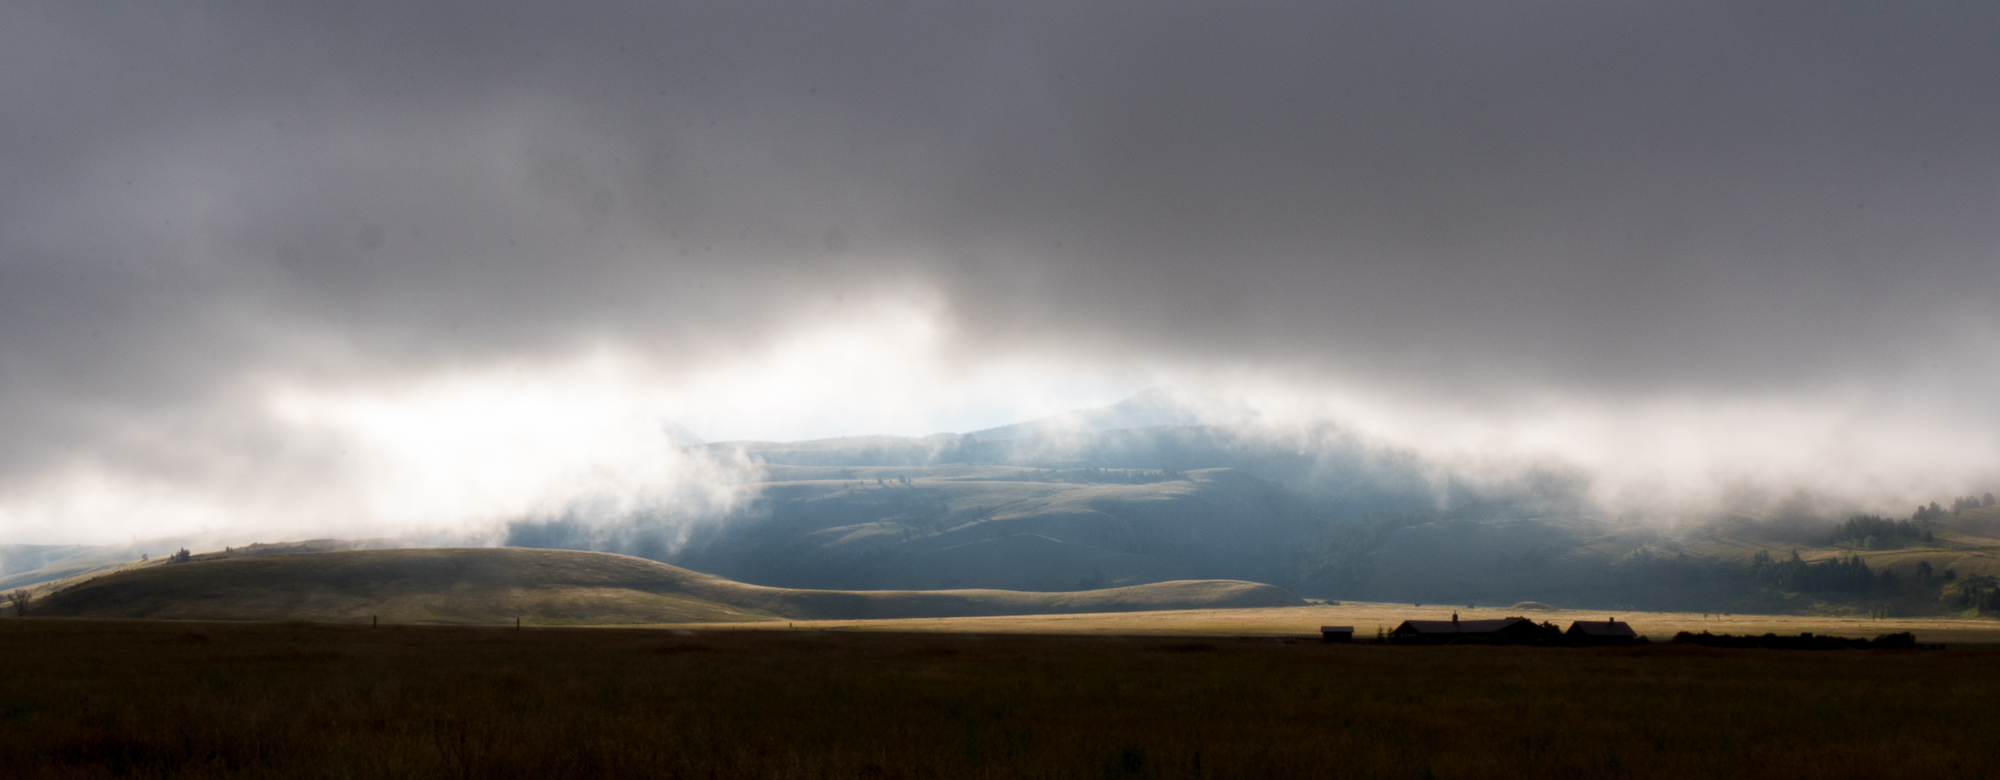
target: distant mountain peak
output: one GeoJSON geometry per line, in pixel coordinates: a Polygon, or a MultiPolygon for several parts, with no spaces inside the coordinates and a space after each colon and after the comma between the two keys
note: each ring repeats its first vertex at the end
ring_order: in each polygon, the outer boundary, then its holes
{"type": "Polygon", "coordinates": [[[661,431],[668,441],[677,446],[698,446],[706,444],[704,440],[689,429],[682,425],[671,420],[662,420],[661,425],[661,431]]]}
{"type": "Polygon", "coordinates": [[[1221,425],[1246,423],[1255,420],[1257,414],[1242,404],[1209,398],[1196,398],[1167,387],[1153,387],[1141,391],[1113,405],[1073,411],[1008,425],[971,432],[968,436],[984,441],[1067,435],[1166,425],[1221,425]]]}

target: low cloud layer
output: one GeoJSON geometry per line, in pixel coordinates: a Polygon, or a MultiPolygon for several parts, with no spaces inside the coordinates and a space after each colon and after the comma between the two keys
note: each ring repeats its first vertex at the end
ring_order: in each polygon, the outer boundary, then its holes
{"type": "Polygon", "coordinates": [[[1100,402],[1158,383],[1233,391],[1280,416],[1334,418],[1407,445],[1466,459],[1556,457],[1591,467],[1624,495],[1715,496],[1732,483],[1845,490],[1858,499],[1931,498],[2000,470],[2000,138],[2000,105],[1990,97],[2000,10],[1954,2],[1835,8],[1810,4],[1394,3],[1274,4],[492,4],[362,3],[315,9],[170,3],[9,5],[0,21],[0,531],[24,540],[103,538],[228,526],[466,524],[514,511],[592,469],[657,468],[620,442],[675,419],[708,439],[967,430],[1100,402]]]}

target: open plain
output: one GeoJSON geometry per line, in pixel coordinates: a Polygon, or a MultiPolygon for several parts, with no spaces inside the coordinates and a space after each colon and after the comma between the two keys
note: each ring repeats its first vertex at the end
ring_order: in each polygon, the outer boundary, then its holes
{"type": "Polygon", "coordinates": [[[0,621],[0,777],[34,778],[395,777],[1182,778],[1245,777],[1773,777],[1989,776],[2000,767],[1991,697],[2000,691],[2000,621],[1972,619],[1565,610],[1537,602],[1504,606],[1306,601],[1272,585],[1196,580],[1068,593],[996,591],[815,591],[754,586],[626,556],[541,549],[419,549],[204,556],[97,573],[47,586],[26,617],[0,621]],[[1626,648],[1391,646],[1364,641],[1406,619],[1447,619],[1520,615],[1557,625],[1617,617],[1654,641],[1626,648]],[[1863,638],[1908,631],[1934,650],[1726,650],[1665,644],[1676,631],[1828,635],[1863,638]],[[1321,644],[1320,625],[1352,625],[1361,644],[1321,644]]]}
{"type": "Polygon", "coordinates": [[[1477,607],[1348,602],[1336,605],[1232,609],[1213,609],[1054,615],[1027,615],[877,620],[827,620],[787,623],[753,622],[694,626],[703,629],[768,630],[775,628],[852,631],[1103,635],[1108,636],[1276,637],[1315,638],[1320,625],[1354,626],[1356,639],[1367,639],[1408,619],[1442,620],[1455,613],[1468,620],[1518,615],[1566,628],[1572,621],[1614,618],[1631,624],[1636,632],[1658,643],[1680,631],[1740,634],[1796,634],[1804,632],[1862,638],[1897,632],[1911,632],[1923,643],[2000,645],[2000,621],[1974,618],[1888,617],[1880,619],[1854,615],[1785,615],[1660,612],[1615,612],[1550,609],[1525,610],[1502,607],[1477,607]]]}
{"type": "Polygon", "coordinates": [[[25,619],[0,621],[0,765],[9,778],[409,777],[1164,778],[1337,776],[1366,778],[1681,777],[1799,778],[1980,777],[2000,772],[1993,696],[2000,691],[2000,650],[1967,645],[1932,651],[1754,651],[1656,645],[1613,649],[1324,645],[1312,640],[866,632],[464,627],[25,619]]]}

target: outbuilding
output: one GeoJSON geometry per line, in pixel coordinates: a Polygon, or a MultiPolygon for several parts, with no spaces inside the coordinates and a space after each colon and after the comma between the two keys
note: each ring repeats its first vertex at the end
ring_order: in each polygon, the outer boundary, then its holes
{"type": "Polygon", "coordinates": [[[1352,642],[1354,629],[1352,626],[1322,626],[1320,630],[1323,643],[1345,643],[1352,642]]]}

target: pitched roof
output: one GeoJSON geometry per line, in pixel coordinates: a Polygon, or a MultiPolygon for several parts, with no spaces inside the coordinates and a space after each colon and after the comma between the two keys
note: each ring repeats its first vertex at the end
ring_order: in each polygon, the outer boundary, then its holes
{"type": "Polygon", "coordinates": [[[1604,621],[1574,621],[1566,633],[1577,633],[1588,636],[1619,637],[1636,637],[1636,633],[1627,623],[1614,620],[1604,621]]]}
{"type": "Polygon", "coordinates": [[[1519,617],[1511,617],[1499,619],[1451,621],[1452,620],[1406,620],[1393,633],[1407,633],[1428,634],[1449,634],[1490,633],[1500,631],[1523,623],[1532,625],[1532,621],[1519,617]]]}

